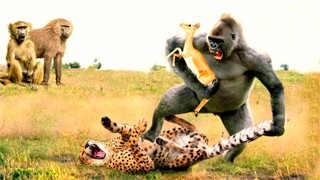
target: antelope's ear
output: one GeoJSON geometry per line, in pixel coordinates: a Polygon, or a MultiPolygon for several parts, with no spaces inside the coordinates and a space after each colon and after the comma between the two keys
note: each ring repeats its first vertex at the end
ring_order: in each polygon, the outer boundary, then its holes
{"type": "Polygon", "coordinates": [[[198,29],[200,27],[200,23],[198,23],[195,25],[198,29]]]}

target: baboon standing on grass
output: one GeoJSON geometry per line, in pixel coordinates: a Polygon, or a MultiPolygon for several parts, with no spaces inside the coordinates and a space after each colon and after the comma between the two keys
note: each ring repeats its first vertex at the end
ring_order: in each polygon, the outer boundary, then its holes
{"type": "Polygon", "coordinates": [[[54,59],[54,64],[56,76],[56,84],[61,86],[61,76],[62,58],[65,52],[66,48],[66,42],[72,33],[73,29],[73,26],[71,22],[65,19],[58,18],[49,22],[47,25],[42,28],[33,30],[30,33],[32,41],[35,43],[36,51],[37,58],[44,58],[44,76],[43,80],[41,84],[44,85],[48,85],[50,75],[50,71],[52,62],[52,59],[54,59]]]}

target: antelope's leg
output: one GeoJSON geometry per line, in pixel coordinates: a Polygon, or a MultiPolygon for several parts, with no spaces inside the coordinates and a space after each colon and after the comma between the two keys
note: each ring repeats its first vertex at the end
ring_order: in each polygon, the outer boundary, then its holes
{"type": "Polygon", "coordinates": [[[202,100],[199,105],[198,105],[194,111],[195,115],[197,116],[198,113],[202,108],[209,100],[210,99],[204,99],[206,98],[202,99],[202,100]]]}

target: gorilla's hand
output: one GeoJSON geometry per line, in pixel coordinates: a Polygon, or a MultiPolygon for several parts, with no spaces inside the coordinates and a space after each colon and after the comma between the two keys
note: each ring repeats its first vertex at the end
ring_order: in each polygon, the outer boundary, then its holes
{"type": "MultiPolygon", "coordinates": [[[[274,120],[272,126],[273,127],[272,130],[265,133],[266,136],[279,136],[283,135],[285,131],[284,128],[284,123],[283,124],[281,119],[280,121],[274,120]]],[[[284,122],[284,120],[282,121],[284,122]]]]}
{"type": "Polygon", "coordinates": [[[214,95],[215,95],[219,88],[219,82],[217,78],[212,84],[207,87],[205,96],[204,98],[208,99],[212,97],[214,95]]]}

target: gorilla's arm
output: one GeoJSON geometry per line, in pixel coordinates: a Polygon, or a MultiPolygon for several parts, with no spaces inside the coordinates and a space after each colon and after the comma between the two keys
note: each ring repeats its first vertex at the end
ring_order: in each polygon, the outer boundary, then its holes
{"type": "Polygon", "coordinates": [[[282,84],[278,77],[276,76],[275,72],[272,67],[270,57],[267,55],[259,54],[251,49],[242,54],[243,53],[239,53],[239,56],[247,62],[249,67],[253,70],[255,75],[269,91],[271,99],[271,105],[273,117],[273,130],[265,135],[272,136],[279,136],[284,133],[285,113],[284,88],[282,84]]]}
{"type": "MultiPolygon", "coordinates": [[[[183,58],[179,59],[180,58],[176,58],[175,65],[175,67],[172,66],[172,55],[169,59],[169,63],[174,72],[179,76],[180,76],[185,83],[187,85],[195,92],[196,92],[202,97],[207,99],[211,97],[217,92],[219,85],[217,80],[212,84],[208,86],[203,85],[192,72],[188,67],[185,62],[183,58]]],[[[166,43],[165,50],[166,56],[170,54],[175,48],[180,47],[182,50],[184,46],[184,37],[176,36],[172,36],[174,37],[169,38],[166,43]]],[[[202,51],[205,49],[209,50],[208,49],[206,42],[206,34],[201,34],[199,35],[194,37],[194,46],[202,51]]]]}

